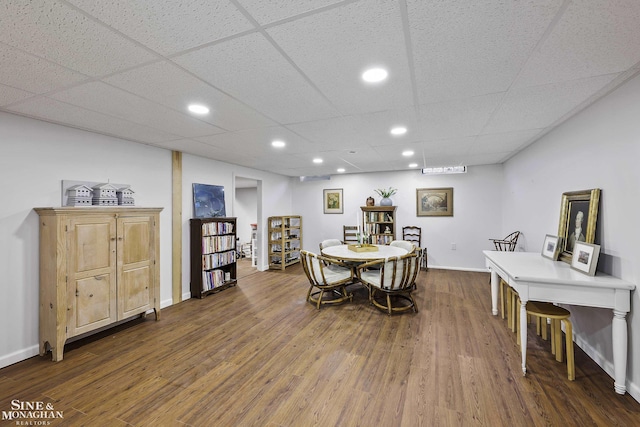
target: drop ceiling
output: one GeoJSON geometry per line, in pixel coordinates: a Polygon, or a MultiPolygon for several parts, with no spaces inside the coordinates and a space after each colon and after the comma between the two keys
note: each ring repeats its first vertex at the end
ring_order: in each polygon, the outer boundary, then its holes
{"type": "Polygon", "coordinates": [[[347,173],[406,170],[411,161],[421,166],[500,164],[573,115],[640,72],[640,0],[525,1],[505,0],[296,0],[181,0],[2,0],[0,8],[0,110],[81,129],[288,176],[334,175],[339,167],[347,173]],[[370,66],[386,67],[390,77],[377,85],[365,84],[359,76],[370,66]],[[189,103],[207,104],[211,113],[198,117],[186,111],[189,103]],[[404,136],[391,136],[389,130],[397,124],[408,128],[404,136]],[[271,147],[274,138],[287,142],[282,150],[271,147]],[[414,150],[413,157],[402,157],[403,150],[414,150]],[[315,156],[323,159],[322,165],[311,162],[315,156]]]}

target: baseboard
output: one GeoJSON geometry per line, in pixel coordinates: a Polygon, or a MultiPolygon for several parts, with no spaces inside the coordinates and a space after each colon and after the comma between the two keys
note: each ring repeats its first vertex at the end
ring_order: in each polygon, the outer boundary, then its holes
{"type": "Polygon", "coordinates": [[[473,272],[488,273],[488,270],[485,268],[473,268],[457,267],[443,266],[437,265],[439,266],[428,265],[428,269],[440,269],[451,270],[464,271],[473,272]]]}
{"type": "Polygon", "coordinates": [[[15,352],[1,357],[0,360],[0,368],[3,368],[30,358],[39,354],[39,346],[35,345],[15,352]]]}

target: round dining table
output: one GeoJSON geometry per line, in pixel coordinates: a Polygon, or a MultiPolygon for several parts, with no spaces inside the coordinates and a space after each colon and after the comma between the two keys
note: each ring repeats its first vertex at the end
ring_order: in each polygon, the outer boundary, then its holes
{"type": "Polygon", "coordinates": [[[408,253],[405,249],[399,247],[384,245],[375,245],[377,249],[376,251],[367,251],[359,252],[349,249],[348,245],[337,245],[335,246],[330,246],[322,249],[320,253],[324,256],[340,260],[356,262],[366,262],[378,259],[386,259],[392,257],[402,256],[408,253]]]}

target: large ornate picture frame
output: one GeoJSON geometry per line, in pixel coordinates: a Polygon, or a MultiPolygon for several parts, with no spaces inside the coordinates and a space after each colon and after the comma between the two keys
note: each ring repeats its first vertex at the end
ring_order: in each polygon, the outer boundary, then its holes
{"type": "Polygon", "coordinates": [[[592,189],[583,191],[565,192],[562,197],[558,234],[561,239],[561,245],[559,259],[570,264],[572,259],[575,242],[580,241],[593,244],[595,240],[595,235],[600,195],[600,189],[592,189]]]}
{"type": "Polygon", "coordinates": [[[453,216],[453,188],[426,188],[416,189],[417,205],[417,216],[453,216]]]}
{"type": "Polygon", "coordinates": [[[343,214],[343,189],[323,189],[323,208],[325,214],[343,214]]]}

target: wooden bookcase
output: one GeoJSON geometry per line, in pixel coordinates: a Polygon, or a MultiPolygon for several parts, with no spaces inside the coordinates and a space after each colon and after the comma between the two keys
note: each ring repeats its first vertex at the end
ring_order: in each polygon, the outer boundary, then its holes
{"type": "Polygon", "coordinates": [[[194,218],[190,220],[191,276],[190,284],[192,297],[202,298],[207,295],[227,288],[237,284],[237,270],[236,261],[237,257],[236,246],[236,218],[226,217],[216,217],[212,218],[194,218]]]}
{"type": "Polygon", "coordinates": [[[397,206],[362,206],[362,230],[369,236],[368,243],[377,244],[387,244],[396,239],[396,216],[395,214],[397,206]]]}
{"type": "Polygon", "coordinates": [[[116,207],[86,207],[36,208],[40,221],[40,313],[39,326],[40,356],[51,350],[53,362],[63,360],[64,345],[67,339],[99,329],[138,315],[145,316],[147,311],[154,310],[157,321],[160,315],[159,244],[159,214],[162,208],[116,207]]]}
{"type": "Polygon", "coordinates": [[[300,250],[302,246],[302,220],[301,216],[273,216],[268,218],[269,269],[283,270],[287,267],[296,263],[300,262],[300,250]]]}

